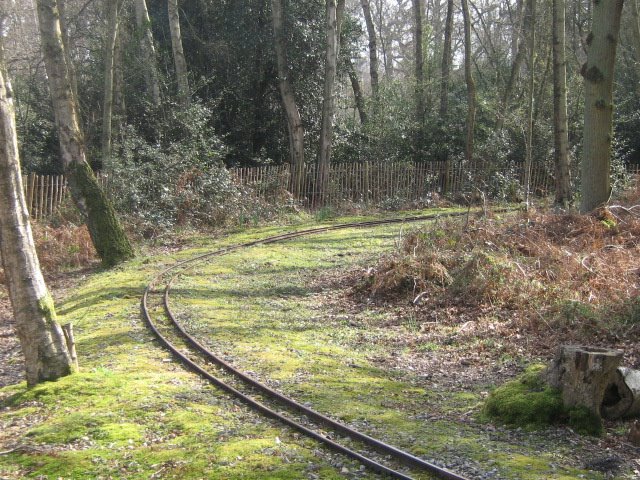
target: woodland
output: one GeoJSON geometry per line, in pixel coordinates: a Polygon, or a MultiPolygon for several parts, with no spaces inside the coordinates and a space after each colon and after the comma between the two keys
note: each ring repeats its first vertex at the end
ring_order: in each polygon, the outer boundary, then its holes
{"type": "Polygon", "coordinates": [[[323,0],[0,0],[0,276],[7,289],[0,291],[0,479],[191,478],[321,479],[400,478],[509,479],[640,478],[640,183],[640,7],[637,0],[323,0]]]}

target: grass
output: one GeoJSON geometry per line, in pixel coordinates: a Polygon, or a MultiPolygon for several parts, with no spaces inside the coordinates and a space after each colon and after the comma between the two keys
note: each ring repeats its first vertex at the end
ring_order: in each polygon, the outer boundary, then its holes
{"type": "MultiPolygon", "coordinates": [[[[274,422],[259,416],[181,368],[156,344],[139,318],[139,297],[147,281],[164,266],[212,249],[282,232],[284,228],[274,226],[240,230],[218,240],[200,236],[193,238],[192,247],[177,253],[141,257],[115,269],[96,273],[56,303],[62,322],[74,322],[81,373],[27,390],[24,383],[0,389],[0,440],[7,445],[26,445],[30,447],[0,457],[0,478],[123,478],[132,479],[165,478],[257,479],[344,478],[342,467],[357,471],[359,466],[327,451],[274,422]]],[[[327,414],[349,422],[375,436],[432,459],[442,455],[467,458],[481,466],[487,461],[487,448],[502,452],[508,446],[481,428],[452,422],[446,416],[478,407],[480,392],[452,393],[406,375],[376,366],[370,359],[385,354],[384,329],[380,328],[381,318],[374,314],[360,316],[362,324],[350,324],[351,315],[327,311],[323,304],[341,288],[339,273],[349,268],[364,268],[373,264],[381,253],[395,250],[401,226],[333,232],[274,245],[260,246],[214,259],[176,282],[172,305],[190,330],[241,368],[277,382],[277,388],[327,414]],[[444,411],[442,418],[425,421],[424,412],[444,411]],[[334,282],[317,282],[318,277],[333,278],[334,282]]],[[[579,471],[567,464],[551,472],[549,464],[556,459],[554,450],[535,450],[509,445],[514,455],[495,456],[495,469],[514,478],[574,478],[579,473],[588,478],[602,478],[591,472],[579,471]]]]}

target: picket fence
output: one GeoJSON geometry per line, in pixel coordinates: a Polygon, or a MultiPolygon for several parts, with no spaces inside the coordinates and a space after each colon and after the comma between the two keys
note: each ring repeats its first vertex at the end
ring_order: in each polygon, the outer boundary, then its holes
{"type": "MultiPolygon", "coordinates": [[[[323,196],[325,204],[338,205],[348,202],[372,204],[419,202],[437,194],[447,193],[453,195],[477,191],[473,186],[483,190],[491,179],[485,166],[479,165],[472,169],[459,165],[436,162],[409,163],[405,162],[364,162],[362,163],[334,164],[329,168],[328,183],[328,191],[323,196]]],[[[290,176],[290,165],[237,168],[229,171],[238,184],[251,187],[258,197],[270,200],[276,200],[289,190],[290,176]]],[[[544,195],[552,191],[553,179],[543,165],[532,168],[531,183],[531,191],[544,195]]],[[[306,166],[303,172],[303,182],[300,201],[307,205],[311,204],[317,192],[315,188],[316,165],[306,166]]],[[[515,163],[506,167],[514,182],[521,182],[523,177],[522,166],[515,163]]]]}
{"type": "MultiPolygon", "coordinates": [[[[444,190],[453,195],[474,191],[474,185],[483,185],[491,179],[487,177],[487,169],[481,165],[472,170],[459,165],[447,165],[443,162],[408,163],[366,162],[347,164],[333,164],[329,171],[329,183],[325,201],[328,205],[337,205],[347,202],[375,204],[418,202],[444,190]]],[[[286,165],[236,168],[229,169],[231,177],[237,184],[251,189],[254,195],[267,201],[279,202],[289,199],[290,166],[286,165]]],[[[31,218],[40,219],[51,217],[65,201],[69,192],[64,175],[39,175],[32,173],[22,177],[27,205],[31,218]]],[[[531,191],[538,195],[545,195],[553,192],[553,180],[546,167],[538,165],[532,169],[531,191]]],[[[301,202],[308,206],[313,201],[316,171],[313,165],[304,170],[301,202]]],[[[510,171],[512,178],[523,179],[522,165],[514,164],[499,171],[510,171]]],[[[108,189],[108,175],[98,175],[99,183],[108,189]]],[[[640,175],[640,166],[632,166],[628,171],[633,174],[640,175]]]]}

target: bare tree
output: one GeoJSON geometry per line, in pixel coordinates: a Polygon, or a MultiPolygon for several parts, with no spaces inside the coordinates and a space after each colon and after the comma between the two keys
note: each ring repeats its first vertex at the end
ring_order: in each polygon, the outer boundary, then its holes
{"type": "Polygon", "coordinates": [[[27,385],[32,386],[43,381],[53,380],[72,373],[75,367],[69,353],[63,332],[56,319],[54,304],[41,272],[32,235],[22,182],[22,176],[19,161],[13,102],[10,86],[6,80],[3,56],[0,54],[0,249],[7,285],[16,323],[16,329],[25,359],[27,385]]]}
{"type": "Polygon", "coordinates": [[[278,83],[283,106],[286,114],[288,131],[289,135],[291,171],[290,191],[295,198],[299,198],[302,192],[305,161],[304,156],[304,129],[299,111],[296,103],[293,89],[289,78],[286,50],[286,39],[284,33],[284,20],[285,16],[283,0],[272,0],[272,19],[274,34],[274,43],[276,54],[278,78],[278,83]]]}
{"type": "Polygon", "coordinates": [[[613,111],[613,82],[616,51],[619,35],[623,0],[599,0],[593,4],[592,28],[587,38],[587,61],[582,68],[585,86],[584,147],[581,177],[581,212],[587,212],[607,202],[610,196],[610,170],[613,133],[612,129],[613,111]]]}
{"type": "Polygon", "coordinates": [[[134,257],[133,250],[109,200],[99,185],[91,168],[86,160],[86,152],[77,112],[77,101],[72,88],[66,56],[62,40],[57,0],[37,0],[37,5],[40,33],[45,63],[59,138],[62,163],[69,182],[72,198],[86,222],[93,244],[104,265],[111,266],[134,257]]]}
{"type": "Polygon", "coordinates": [[[183,48],[178,7],[178,0],[167,0],[169,21],[171,36],[171,41],[178,87],[178,97],[182,106],[188,106],[190,102],[190,91],[188,77],[187,66],[183,48]]]}

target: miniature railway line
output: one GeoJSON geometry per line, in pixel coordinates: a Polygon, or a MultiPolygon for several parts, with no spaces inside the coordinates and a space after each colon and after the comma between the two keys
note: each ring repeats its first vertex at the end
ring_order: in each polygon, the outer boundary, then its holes
{"type": "Polygon", "coordinates": [[[290,427],[324,444],[332,450],[356,460],[373,471],[393,478],[412,479],[406,468],[428,473],[437,478],[453,480],[466,480],[461,475],[436,465],[349,427],[287,397],[237,369],[189,335],[177,319],[170,306],[170,293],[172,285],[177,278],[209,259],[253,246],[270,244],[316,234],[339,230],[380,226],[394,224],[434,220],[440,218],[467,215],[456,212],[394,219],[342,224],[296,231],[231,246],[196,256],[167,268],[153,278],[146,288],[141,300],[141,313],[144,320],[163,346],[172,352],[181,363],[219,388],[235,397],[253,409],[290,427]],[[374,457],[374,451],[386,461],[391,458],[398,467],[390,467],[374,457]],[[326,430],[332,431],[334,437],[340,437],[340,441],[319,431],[320,424],[326,430]]]}

